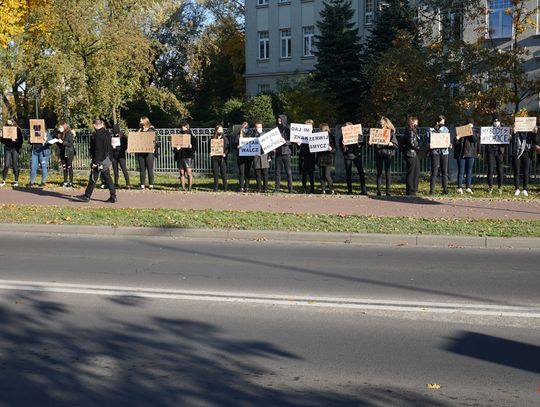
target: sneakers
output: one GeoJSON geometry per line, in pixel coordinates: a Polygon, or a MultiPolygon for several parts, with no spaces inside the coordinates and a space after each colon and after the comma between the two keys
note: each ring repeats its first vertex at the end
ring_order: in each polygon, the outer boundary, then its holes
{"type": "Polygon", "coordinates": [[[467,193],[472,195],[473,193],[472,189],[471,188],[467,188],[466,190],[466,194],[467,193]]]}
{"type": "Polygon", "coordinates": [[[499,188],[498,191],[499,194],[502,194],[503,190],[502,192],[502,188],[499,188]]]}
{"type": "Polygon", "coordinates": [[[107,188],[106,187],[106,185],[105,184],[101,184],[100,188],[103,189],[107,188]]]}
{"type": "Polygon", "coordinates": [[[16,181],[15,183],[14,181],[13,187],[18,187],[19,185],[20,184],[16,181]]]}
{"type": "Polygon", "coordinates": [[[149,185],[149,190],[153,190],[154,188],[154,186],[153,185],[149,185]]]}
{"type": "Polygon", "coordinates": [[[528,197],[528,193],[527,190],[523,190],[522,192],[522,196],[523,195],[526,197],[528,197]]]}
{"type": "Polygon", "coordinates": [[[108,198],[106,202],[109,203],[116,203],[117,201],[117,200],[116,196],[110,196],[109,199],[108,198]]]}
{"type": "Polygon", "coordinates": [[[90,198],[89,197],[85,195],[80,195],[82,196],[77,196],[73,198],[74,201],[81,202],[90,202],[90,198]]]}
{"type": "Polygon", "coordinates": [[[6,184],[5,180],[4,182],[3,180],[0,184],[0,187],[4,187],[6,184]]]}
{"type": "Polygon", "coordinates": [[[463,194],[463,189],[462,188],[458,188],[457,191],[458,194],[463,194]]]}
{"type": "Polygon", "coordinates": [[[516,189],[514,193],[514,196],[519,196],[521,191],[518,189],[516,189]]]}
{"type": "Polygon", "coordinates": [[[488,191],[489,194],[492,194],[493,192],[493,188],[489,188],[488,191]]]}
{"type": "Polygon", "coordinates": [[[68,182],[64,182],[62,185],[62,187],[66,188],[67,186],[68,188],[69,183],[68,182]]]}
{"type": "Polygon", "coordinates": [[[143,190],[145,190],[145,185],[140,185],[140,189],[143,190]]]}

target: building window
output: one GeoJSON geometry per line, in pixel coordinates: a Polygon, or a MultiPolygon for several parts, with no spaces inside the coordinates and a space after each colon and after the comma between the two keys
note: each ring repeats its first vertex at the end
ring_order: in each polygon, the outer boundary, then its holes
{"type": "Polygon", "coordinates": [[[309,57],[315,55],[313,54],[314,38],[314,26],[306,26],[308,27],[303,27],[303,56],[305,57],[309,57]]]}
{"type": "Polygon", "coordinates": [[[279,4],[290,3],[290,0],[278,0],[278,2],[279,4]]]}
{"type": "Polygon", "coordinates": [[[489,38],[511,38],[513,25],[511,12],[512,6],[511,0],[488,0],[489,11],[488,20],[489,38]]]}
{"type": "Polygon", "coordinates": [[[269,59],[269,32],[267,31],[263,31],[258,33],[259,39],[259,58],[260,60],[264,60],[269,59]]]}
{"type": "Polygon", "coordinates": [[[265,93],[269,93],[270,91],[270,84],[258,84],[258,94],[265,93]]]}
{"type": "Polygon", "coordinates": [[[375,0],[365,0],[365,25],[370,25],[373,23],[374,19],[375,4],[375,0]]]}
{"type": "Polygon", "coordinates": [[[284,30],[280,30],[281,46],[281,58],[290,58],[291,56],[291,29],[282,29],[284,30]]]}
{"type": "Polygon", "coordinates": [[[257,0],[257,5],[260,6],[268,5],[268,0],[257,0]]]}

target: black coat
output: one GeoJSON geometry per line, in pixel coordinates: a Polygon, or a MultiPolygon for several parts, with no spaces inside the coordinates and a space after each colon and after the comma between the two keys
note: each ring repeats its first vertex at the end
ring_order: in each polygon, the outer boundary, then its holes
{"type": "Polygon", "coordinates": [[[365,144],[365,140],[360,143],[345,146],[343,143],[343,136],[341,136],[339,140],[339,147],[342,152],[345,159],[348,160],[353,160],[361,156],[362,152],[362,148],[365,144]]]}
{"type": "Polygon", "coordinates": [[[112,154],[111,136],[108,130],[104,128],[101,128],[94,133],[91,138],[90,145],[90,153],[93,166],[103,162],[107,157],[111,158],[112,154]]]}
{"type": "Polygon", "coordinates": [[[316,163],[316,157],[315,153],[311,153],[309,149],[309,144],[301,144],[298,150],[298,154],[299,172],[302,174],[307,174],[311,173],[315,171],[316,163]]]}
{"type": "Polygon", "coordinates": [[[510,155],[513,157],[528,155],[532,158],[535,151],[535,147],[538,143],[538,135],[532,132],[519,132],[512,135],[510,143],[510,155]]]}
{"type": "Polygon", "coordinates": [[[409,158],[417,156],[420,149],[420,138],[417,129],[413,128],[407,127],[405,131],[404,140],[403,139],[404,147],[404,155],[409,158]]]}
{"type": "Polygon", "coordinates": [[[18,153],[22,147],[24,139],[23,138],[22,131],[21,129],[17,127],[17,140],[14,141],[10,139],[6,139],[2,138],[0,140],[3,145],[4,143],[4,148],[8,150],[16,150],[18,153]]]}
{"type": "Polygon", "coordinates": [[[190,143],[192,147],[190,148],[173,149],[175,160],[178,161],[181,159],[194,159],[195,157],[195,153],[197,150],[197,141],[195,137],[191,131],[190,133],[191,137],[190,138],[190,143]]]}
{"type": "Polygon", "coordinates": [[[478,154],[479,142],[480,138],[477,130],[475,129],[472,136],[467,137],[463,137],[458,140],[457,137],[454,141],[454,159],[475,158],[478,154]]]}
{"type": "Polygon", "coordinates": [[[74,135],[72,131],[68,131],[64,136],[63,143],[58,143],[57,145],[59,149],[60,157],[65,158],[73,158],[75,155],[74,139],[74,135]]]}
{"type": "Polygon", "coordinates": [[[336,150],[336,145],[335,138],[333,134],[329,133],[329,143],[332,150],[330,151],[321,152],[317,153],[317,157],[318,165],[321,166],[332,166],[334,163],[334,154],[336,150]]]}
{"type": "Polygon", "coordinates": [[[390,130],[391,131],[391,135],[390,140],[392,144],[391,146],[387,145],[383,145],[377,144],[375,147],[377,156],[382,157],[393,157],[395,156],[395,152],[398,146],[398,142],[397,137],[394,131],[390,130]]]}
{"type": "Polygon", "coordinates": [[[286,115],[278,115],[282,123],[277,126],[283,138],[285,139],[286,143],[275,150],[274,153],[276,157],[288,155],[292,154],[290,138],[290,128],[288,124],[288,119],[286,115]]]}

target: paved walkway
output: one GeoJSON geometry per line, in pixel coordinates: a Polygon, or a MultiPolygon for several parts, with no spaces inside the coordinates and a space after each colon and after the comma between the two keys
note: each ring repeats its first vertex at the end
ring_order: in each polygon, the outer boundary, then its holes
{"type": "Polygon", "coordinates": [[[385,216],[398,216],[436,218],[516,219],[529,220],[540,220],[540,200],[529,201],[515,200],[453,198],[455,199],[429,199],[425,198],[358,196],[339,195],[335,196],[274,194],[265,195],[251,194],[194,192],[190,193],[174,192],[123,190],[118,191],[119,203],[112,205],[104,202],[108,197],[108,192],[99,190],[94,193],[93,200],[88,204],[71,201],[72,196],[82,194],[83,190],[23,188],[18,189],[2,188],[0,192],[0,204],[49,205],[79,207],[157,208],[262,211],[285,213],[362,215],[385,216]]]}

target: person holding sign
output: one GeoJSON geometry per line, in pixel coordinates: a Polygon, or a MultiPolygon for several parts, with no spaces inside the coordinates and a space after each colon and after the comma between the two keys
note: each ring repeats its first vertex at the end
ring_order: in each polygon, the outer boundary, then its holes
{"type": "Polygon", "coordinates": [[[51,155],[51,144],[55,144],[52,135],[46,131],[44,122],[43,120],[41,125],[34,124],[30,129],[31,134],[30,137],[31,140],[43,140],[40,142],[31,142],[31,159],[30,180],[28,186],[31,187],[35,184],[35,180],[37,176],[38,167],[41,166],[41,182],[40,186],[42,187],[46,186],[46,184],[48,173],[48,167],[51,155]]]}
{"type": "Polygon", "coordinates": [[[465,136],[455,139],[454,144],[454,157],[457,161],[458,165],[458,174],[457,179],[458,187],[457,191],[459,194],[463,194],[463,178],[465,175],[466,189],[467,193],[472,194],[473,192],[471,188],[472,184],[472,175],[475,159],[478,154],[478,145],[479,137],[478,133],[474,128],[474,123],[472,119],[468,118],[465,123],[465,126],[470,126],[472,135],[465,136]]]}
{"type": "Polygon", "coordinates": [[[19,169],[19,161],[20,153],[23,143],[23,138],[22,131],[14,119],[8,119],[6,123],[8,128],[9,127],[14,129],[16,135],[15,139],[7,138],[5,133],[0,141],[4,146],[4,163],[2,175],[2,181],[0,184],[2,187],[6,185],[6,181],[10,166],[13,171],[15,181],[13,185],[14,187],[18,187],[19,169]]]}
{"type": "Polygon", "coordinates": [[[173,148],[174,156],[178,167],[181,183],[181,190],[185,192],[186,175],[188,179],[188,191],[192,191],[193,179],[193,172],[195,153],[197,150],[197,141],[191,130],[189,123],[185,122],[181,126],[181,134],[190,136],[190,142],[188,146],[183,148],[173,148]]]}
{"type": "Polygon", "coordinates": [[[246,138],[249,134],[249,124],[245,121],[241,126],[239,133],[234,135],[233,145],[237,155],[237,163],[238,167],[239,179],[240,192],[248,192],[251,175],[251,169],[254,161],[253,156],[240,156],[241,142],[240,144],[241,139],[246,138]]]}
{"type": "Polygon", "coordinates": [[[365,176],[362,159],[362,148],[365,144],[361,133],[356,136],[356,143],[345,145],[343,133],[345,127],[349,128],[354,125],[348,121],[341,129],[342,133],[339,142],[339,147],[343,154],[346,173],[346,182],[349,195],[353,193],[352,182],[352,173],[353,165],[355,166],[358,172],[360,181],[361,191],[361,195],[367,195],[365,176]]]}
{"type": "MultiPolygon", "coordinates": [[[[487,144],[485,152],[487,164],[487,175],[488,189],[489,193],[493,193],[493,176],[495,168],[497,173],[497,182],[499,195],[501,194],[504,177],[504,158],[506,147],[504,144],[487,144]]],[[[499,130],[502,126],[498,115],[494,114],[492,120],[492,127],[499,130]]]]}
{"type": "MultiPolygon", "coordinates": [[[[314,185],[314,175],[316,164],[316,157],[315,153],[310,152],[309,144],[298,140],[298,155],[299,171],[301,175],[302,179],[302,190],[304,194],[308,193],[307,184],[308,177],[310,184],[310,188],[309,190],[311,194],[315,194],[314,185]]],[[[305,121],[305,124],[313,126],[314,125],[314,121],[310,119],[305,121]]]]}
{"type": "Polygon", "coordinates": [[[519,196],[521,194],[527,197],[528,195],[528,185],[530,173],[530,164],[536,150],[535,145],[539,144],[537,127],[534,127],[534,130],[529,132],[515,132],[511,139],[510,150],[510,154],[512,158],[513,171],[514,175],[515,196],[519,196]],[[522,189],[520,192],[520,174],[522,178],[522,189]]]}
{"type": "Polygon", "coordinates": [[[404,156],[406,164],[406,195],[411,196],[416,196],[418,190],[420,171],[420,161],[418,155],[420,148],[420,138],[418,134],[418,119],[412,115],[408,120],[408,125],[405,131],[404,140],[404,156]]]}
{"type": "MultiPolygon", "coordinates": [[[[269,175],[270,159],[268,154],[261,153],[259,156],[255,156],[253,162],[256,175],[257,190],[260,194],[262,192],[267,193],[268,191],[268,181],[269,175]]],[[[254,125],[254,129],[252,130],[251,137],[258,138],[263,135],[263,127],[261,121],[255,121],[254,125]]]]}
{"type": "Polygon", "coordinates": [[[114,185],[116,189],[119,189],[119,166],[123,174],[127,188],[130,189],[130,182],[129,173],[127,168],[127,164],[126,160],[127,156],[126,154],[128,146],[127,135],[121,130],[120,125],[114,123],[112,131],[112,146],[113,150],[112,157],[112,165],[114,176],[114,185]]]}
{"type": "Polygon", "coordinates": [[[430,187],[430,196],[435,193],[436,180],[439,169],[441,170],[441,178],[443,190],[443,194],[448,195],[448,165],[449,151],[450,143],[447,148],[432,148],[432,140],[433,134],[448,134],[450,133],[449,129],[445,126],[445,116],[439,115],[436,119],[430,135],[430,148],[431,164],[430,187]]]}
{"type": "Polygon", "coordinates": [[[293,188],[293,182],[291,164],[290,131],[288,124],[288,119],[286,115],[282,114],[276,118],[277,127],[286,143],[276,149],[274,153],[276,158],[275,169],[275,191],[273,192],[279,193],[281,189],[281,171],[283,167],[287,177],[288,192],[292,194],[293,188]]]}
{"type": "MultiPolygon", "coordinates": [[[[136,158],[139,166],[140,180],[140,189],[143,190],[145,189],[146,179],[146,172],[148,172],[149,185],[149,189],[152,190],[154,186],[154,157],[158,154],[158,150],[159,146],[157,142],[155,144],[155,149],[154,153],[135,153],[136,158]]],[[[142,116],[139,122],[139,132],[155,132],[155,128],[151,123],[148,117],[142,116]]]]}
{"type": "Polygon", "coordinates": [[[63,187],[73,187],[73,161],[75,153],[74,141],[75,137],[73,132],[70,128],[66,121],[60,121],[56,128],[57,132],[56,137],[58,141],[57,145],[59,150],[59,155],[61,162],[64,176],[63,187]]]}
{"type": "Polygon", "coordinates": [[[224,134],[224,129],[222,125],[215,126],[215,131],[211,141],[221,140],[222,150],[215,154],[211,152],[212,168],[214,180],[214,186],[213,191],[216,192],[218,191],[219,179],[220,173],[222,180],[224,193],[227,191],[228,174],[227,173],[227,155],[229,151],[229,142],[228,138],[224,134]]]}
{"type": "Polygon", "coordinates": [[[391,166],[395,155],[395,151],[398,146],[398,141],[396,135],[396,130],[393,124],[387,117],[383,116],[379,122],[380,125],[383,130],[390,132],[390,141],[388,145],[378,144],[375,145],[376,151],[376,172],[377,196],[381,196],[381,186],[383,171],[384,169],[386,185],[386,196],[390,196],[391,172],[391,166]]]}
{"type": "Polygon", "coordinates": [[[329,125],[325,123],[321,123],[319,127],[319,132],[328,132],[329,140],[329,144],[328,151],[322,152],[317,153],[317,159],[320,170],[320,178],[322,194],[326,194],[326,184],[329,188],[330,194],[334,195],[335,193],[333,186],[332,172],[332,168],[334,163],[334,153],[336,149],[336,145],[334,137],[330,131],[329,125]]]}

